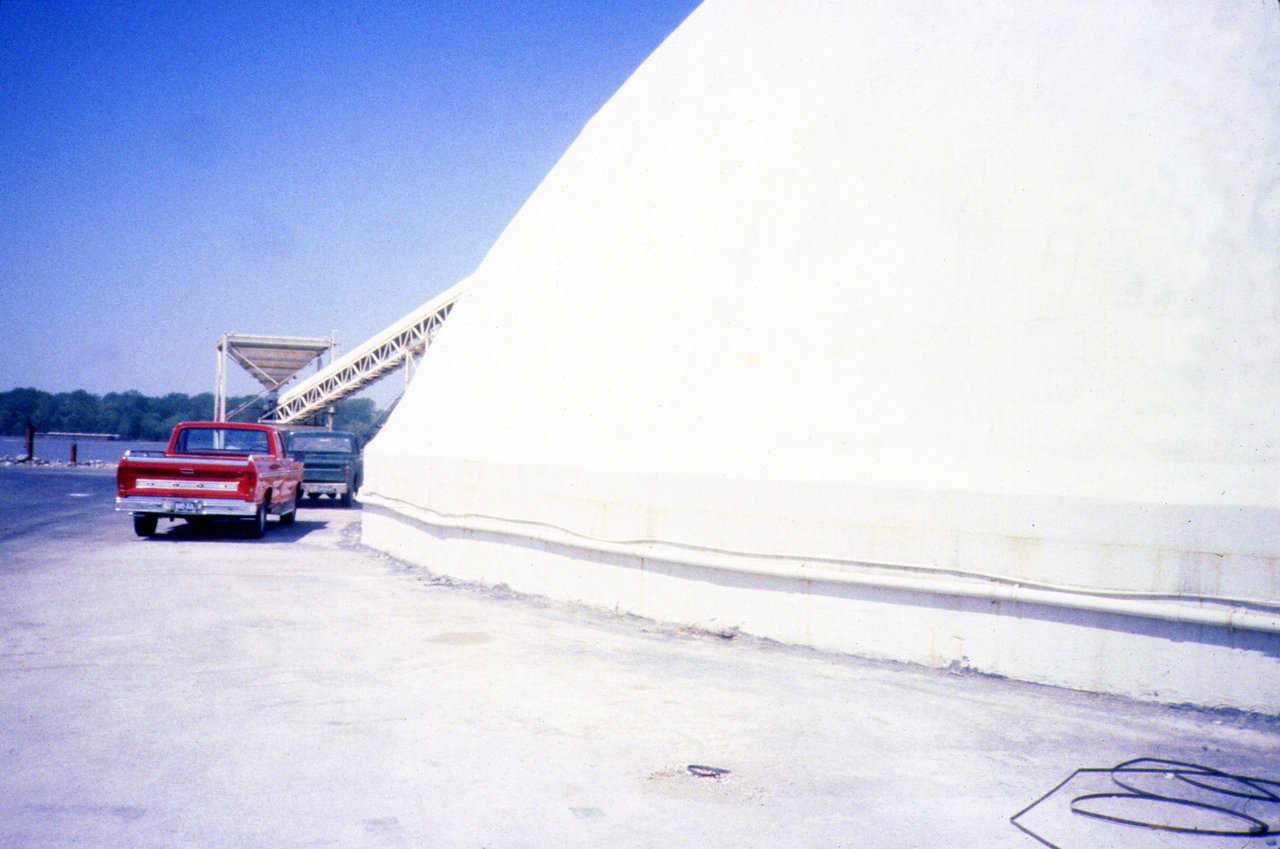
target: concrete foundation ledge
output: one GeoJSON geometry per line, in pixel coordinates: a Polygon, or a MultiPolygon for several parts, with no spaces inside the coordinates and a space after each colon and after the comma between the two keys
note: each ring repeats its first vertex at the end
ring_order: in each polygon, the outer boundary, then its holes
{"type": "Polygon", "coordinates": [[[1182,597],[1172,594],[1099,591],[1001,580],[974,574],[880,564],[807,560],[659,543],[611,542],[584,537],[554,526],[492,517],[447,515],[373,493],[364,494],[363,537],[365,544],[445,576],[492,585],[505,584],[516,591],[715,630],[733,629],[782,642],[855,655],[942,667],[957,667],[1030,681],[1159,702],[1280,714],[1280,609],[1270,603],[1182,597]]]}

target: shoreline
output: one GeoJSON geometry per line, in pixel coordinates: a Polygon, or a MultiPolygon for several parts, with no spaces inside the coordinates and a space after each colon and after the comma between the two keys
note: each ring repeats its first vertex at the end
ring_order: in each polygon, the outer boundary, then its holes
{"type": "Polygon", "coordinates": [[[29,458],[21,456],[2,456],[0,460],[0,468],[15,468],[72,471],[83,471],[114,472],[117,462],[92,459],[77,462],[50,460],[42,458],[29,458]]]}

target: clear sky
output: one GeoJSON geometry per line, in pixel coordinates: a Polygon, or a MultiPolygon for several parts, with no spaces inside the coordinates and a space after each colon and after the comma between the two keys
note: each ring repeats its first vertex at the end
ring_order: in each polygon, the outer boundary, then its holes
{"type": "MultiPolygon", "coordinates": [[[[333,0],[232,2],[0,0],[0,391],[24,385],[51,391],[205,392],[215,385],[215,342],[223,331],[308,336],[336,334],[348,349],[473,271],[502,229],[599,107],[697,4],[696,0],[566,0],[539,2],[333,0]]],[[[257,384],[233,366],[232,393],[257,391],[257,384]]]]}

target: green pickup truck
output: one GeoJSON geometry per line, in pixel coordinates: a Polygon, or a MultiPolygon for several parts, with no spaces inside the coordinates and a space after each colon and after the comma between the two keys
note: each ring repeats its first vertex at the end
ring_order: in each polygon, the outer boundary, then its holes
{"type": "Polygon", "coordinates": [[[349,507],[362,482],[363,470],[360,439],[354,434],[341,431],[313,430],[290,431],[287,438],[287,451],[290,456],[303,461],[303,477],[298,496],[315,498],[324,495],[340,500],[342,506],[349,507]]]}

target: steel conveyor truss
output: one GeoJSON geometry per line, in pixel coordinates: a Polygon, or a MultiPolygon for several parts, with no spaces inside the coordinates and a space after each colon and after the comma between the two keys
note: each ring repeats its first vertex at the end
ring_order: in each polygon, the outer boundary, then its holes
{"type": "Polygon", "coordinates": [[[403,366],[412,367],[413,359],[423,354],[463,292],[465,279],[386,328],[358,347],[319,372],[280,395],[274,410],[266,420],[281,423],[298,422],[319,414],[335,402],[378,380],[388,372],[403,366]]]}

